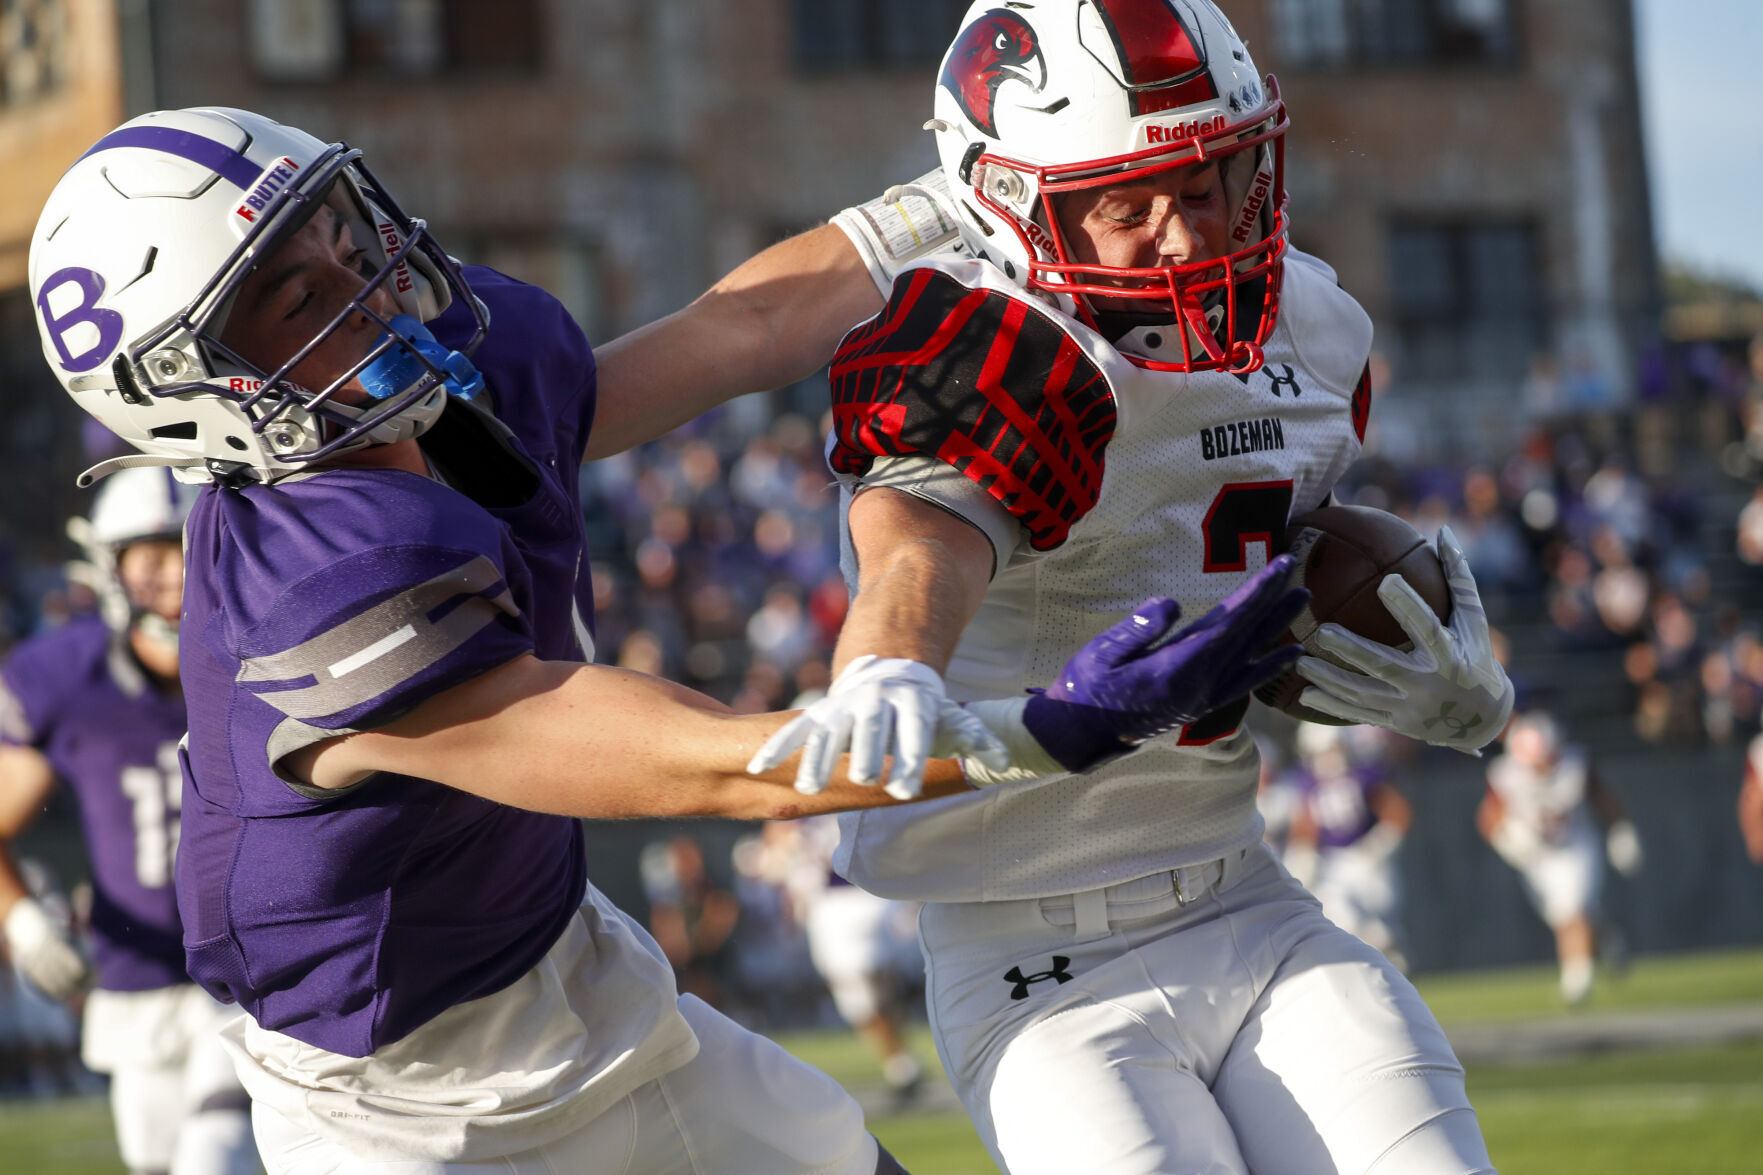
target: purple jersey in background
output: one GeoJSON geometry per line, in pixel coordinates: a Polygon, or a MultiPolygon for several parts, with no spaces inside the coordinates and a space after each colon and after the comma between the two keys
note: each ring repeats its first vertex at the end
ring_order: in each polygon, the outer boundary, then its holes
{"type": "MultiPolygon", "coordinates": [[[[333,1052],[362,1057],[453,1006],[505,988],[546,954],[585,895],[585,860],[577,821],[525,812],[416,778],[382,775],[333,793],[290,784],[274,768],[286,754],[340,733],[383,725],[445,690],[529,652],[545,660],[581,661],[591,604],[576,476],[593,413],[595,381],[592,351],[574,322],[550,294],[476,267],[467,278],[492,315],[491,330],[473,359],[519,459],[502,458],[461,403],[452,403],[423,446],[442,473],[473,492],[398,470],[333,469],[258,487],[204,490],[188,522],[182,669],[192,717],[178,884],[191,975],[219,998],[237,1001],[260,1025],[333,1052]]],[[[429,326],[450,347],[464,343],[470,319],[457,304],[429,326]]]]}
{"type": "Polygon", "coordinates": [[[1378,773],[1355,767],[1343,773],[1318,776],[1302,768],[1294,774],[1302,804],[1316,825],[1318,849],[1340,849],[1355,843],[1374,827],[1378,818],[1371,805],[1371,798],[1381,784],[1382,778],[1378,773]]]}
{"type": "Polygon", "coordinates": [[[98,617],[84,617],[18,646],[1,675],[8,695],[0,723],[0,741],[37,748],[76,797],[92,874],[94,894],[90,926],[98,986],[115,991],[149,990],[187,982],[171,869],[178,842],[178,809],[181,787],[176,750],[186,724],[183,696],[158,691],[122,642],[98,617]]]}

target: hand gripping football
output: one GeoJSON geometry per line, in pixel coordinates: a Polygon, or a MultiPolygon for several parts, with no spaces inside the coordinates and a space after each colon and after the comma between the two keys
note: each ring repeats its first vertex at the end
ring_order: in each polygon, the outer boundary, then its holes
{"type": "MultiPolygon", "coordinates": [[[[1391,513],[1367,507],[1329,505],[1293,518],[1286,527],[1287,549],[1298,561],[1293,583],[1311,591],[1310,603],[1291,625],[1285,640],[1301,643],[1308,654],[1341,664],[1315,646],[1312,639],[1319,626],[1330,621],[1373,641],[1405,650],[1413,644],[1377,596],[1377,587],[1387,574],[1400,574],[1443,621],[1450,619],[1451,597],[1445,574],[1431,544],[1409,524],[1391,513]]],[[[1298,698],[1309,683],[1291,669],[1255,691],[1262,702],[1302,720],[1333,725],[1350,724],[1300,705],[1298,698]]]]}

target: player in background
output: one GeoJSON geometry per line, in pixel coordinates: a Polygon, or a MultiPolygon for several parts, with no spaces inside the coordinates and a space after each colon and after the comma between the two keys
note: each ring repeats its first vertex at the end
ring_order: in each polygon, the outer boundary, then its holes
{"type": "Polygon", "coordinates": [[[650,909],[649,930],[673,967],[678,989],[720,1009],[724,1004],[724,988],[733,959],[733,936],[741,913],[736,895],[716,884],[709,874],[701,847],[689,834],[680,833],[646,846],[639,859],[639,873],[650,909]]]}
{"type": "Polygon", "coordinates": [[[1763,735],[1757,735],[1748,745],[1745,768],[1737,805],[1737,819],[1748,857],[1753,864],[1763,865],[1763,735]]]}
{"type": "MultiPolygon", "coordinates": [[[[1198,613],[1240,587],[1275,550],[1290,516],[1322,505],[1360,448],[1368,408],[1371,323],[1324,263],[1289,248],[1283,173],[1286,107],[1225,18],[1208,0],[1045,0],[1030,6],[973,5],[944,62],[932,120],[947,199],[929,181],[839,220],[875,263],[888,308],[846,338],[833,365],[832,464],[844,487],[854,601],[837,649],[833,687],[754,762],[772,767],[801,739],[838,747],[853,726],[925,741],[947,696],[983,712],[1020,713],[1066,689],[1060,670],[1077,647],[1157,583],[1198,613]],[[889,230],[929,203],[964,247],[901,265],[889,230]]],[[[1078,780],[990,791],[843,819],[839,871],[879,895],[919,901],[931,1020],[947,1071],[996,1162],[1014,1175],[1191,1171],[1464,1173],[1491,1170],[1458,1062],[1421,998],[1384,956],[1333,925],[1260,843],[1256,758],[1241,692],[1221,683],[1214,713],[1078,780]]],[[[1454,539],[1440,534],[1455,610],[1446,627],[1394,576],[1378,589],[1415,644],[1406,654],[1325,625],[1321,643],[1349,668],[1302,659],[1306,706],[1471,752],[1499,731],[1512,702],[1472,579],[1454,539]]],[[[1016,761],[1050,773],[1077,764],[1050,746],[1016,761]]],[[[811,792],[827,778],[808,757],[797,785],[811,792]]]]}
{"type": "Polygon", "coordinates": [[[1274,855],[1283,860],[1290,837],[1300,798],[1291,773],[1285,766],[1285,751],[1276,741],[1256,730],[1252,735],[1255,741],[1259,768],[1256,807],[1263,824],[1262,838],[1274,855]]]}
{"type": "MultiPolygon", "coordinates": [[[[755,780],[742,767],[788,716],[742,715],[670,682],[593,664],[592,604],[576,465],[654,437],[715,402],[805,375],[880,298],[841,232],[828,226],[760,254],[684,310],[594,353],[555,298],[482,267],[461,267],[399,206],[356,151],[240,110],[200,109],[143,114],[103,138],[63,176],[39,220],[29,270],[46,358],[76,402],[143,453],[95,468],[164,464],[205,485],[188,519],[182,676],[190,714],[177,885],[191,976],[244,1011],[222,1031],[252,1099],[257,1141],[271,1174],[398,1169],[427,1175],[524,1169],[856,1175],[899,1169],[864,1129],[860,1108],[833,1081],[676,989],[655,941],[587,883],[580,817],[788,817],[896,802],[880,788],[841,784],[810,798],[791,790],[786,770],[755,780]]],[[[902,750],[892,772],[924,778],[927,799],[997,780],[1004,744],[1054,746],[1091,764],[1118,757],[1211,704],[1217,663],[1236,667],[1225,685],[1240,694],[1292,664],[1289,650],[1256,657],[1303,607],[1284,560],[1250,581],[1204,625],[1170,633],[1171,602],[1153,598],[1080,650],[1054,693],[1020,716],[970,714],[949,703],[940,741],[865,739],[875,780],[884,769],[876,743],[902,750]]],[[[850,769],[832,746],[817,767],[850,769]]]]}
{"type": "Polygon", "coordinates": [[[1614,793],[1597,778],[1584,748],[1567,742],[1558,722],[1548,713],[1534,709],[1514,717],[1505,735],[1505,751],[1488,764],[1486,789],[1476,815],[1477,831],[1521,876],[1528,899],[1555,936],[1561,997],[1571,1007],[1582,1003],[1591,995],[1602,936],[1605,957],[1619,961],[1622,952],[1616,927],[1601,924],[1605,858],[1623,876],[1636,876],[1643,863],[1642,843],[1614,793]]]}
{"type": "Polygon", "coordinates": [[[1369,728],[1347,728],[1307,722],[1299,725],[1295,736],[1300,765],[1288,775],[1300,796],[1284,860],[1290,872],[1320,900],[1325,917],[1380,951],[1406,974],[1407,962],[1401,948],[1401,883],[1394,856],[1412,824],[1413,809],[1375,757],[1375,743],[1365,747],[1374,753],[1355,755],[1351,737],[1355,729],[1377,734],[1369,728]]]}
{"type": "Polygon", "coordinates": [[[839,837],[836,819],[827,816],[767,825],[752,865],[786,893],[789,912],[806,936],[813,968],[825,983],[840,1017],[855,1031],[874,1056],[897,1105],[907,1105],[922,1089],[923,1067],[905,1042],[903,990],[918,967],[914,905],[877,897],[849,883],[834,870],[833,861],[839,837]]]}
{"type": "Polygon", "coordinates": [[[187,720],[178,669],[183,581],[181,527],[196,491],[175,481],[168,469],[125,469],[102,486],[88,519],[73,519],[68,529],[87,554],[84,573],[99,600],[99,611],[19,645],[0,674],[0,911],[13,964],[39,988],[60,1000],[74,999],[95,978],[82,1015],[82,1057],[89,1069],[107,1074],[120,1155],[131,1172],[218,1175],[257,1171],[247,1099],[219,1039],[218,1028],[234,1014],[192,982],[186,970],[173,882],[182,789],[177,753],[187,720]],[[65,925],[28,894],[4,847],[43,805],[57,781],[73,790],[94,885],[89,923],[93,968],[65,925]]]}

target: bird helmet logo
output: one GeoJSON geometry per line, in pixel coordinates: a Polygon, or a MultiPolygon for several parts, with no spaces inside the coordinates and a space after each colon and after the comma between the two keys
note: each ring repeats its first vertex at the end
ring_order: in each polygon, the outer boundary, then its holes
{"type": "Polygon", "coordinates": [[[940,82],[953,94],[969,120],[989,137],[998,138],[995,120],[997,93],[1004,82],[1020,82],[1039,92],[1046,83],[1046,66],[1036,31],[1018,15],[1002,10],[991,10],[964,29],[948,54],[940,82]]]}

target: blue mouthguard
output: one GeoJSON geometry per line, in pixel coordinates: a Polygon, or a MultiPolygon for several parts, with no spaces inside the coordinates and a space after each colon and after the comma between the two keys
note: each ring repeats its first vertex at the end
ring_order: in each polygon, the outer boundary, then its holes
{"type": "Polygon", "coordinates": [[[397,343],[367,365],[357,377],[362,388],[374,399],[384,400],[405,392],[431,373],[424,360],[448,374],[443,384],[449,394],[467,400],[474,399],[484,388],[484,378],[467,357],[440,344],[424,324],[408,314],[400,314],[390,321],[391,330],[376,341],[376,346],[395,335],[397,343]]]}

